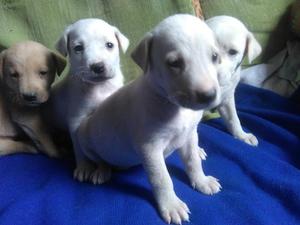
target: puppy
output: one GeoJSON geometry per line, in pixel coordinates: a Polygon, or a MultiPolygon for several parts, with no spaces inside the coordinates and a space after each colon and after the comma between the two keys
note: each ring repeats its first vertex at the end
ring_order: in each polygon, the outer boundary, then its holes
{"type": "Polygon", "coordinates": [[[251,32],[249,32],[242,22],[235,18],[228,16],[217,16],[206,20],[207,25],[213,30],[221,50],[221,63],[218,70],[218,78],[221,89],[221,101],[217,108],[221,116],[225,121],[227,127],[233,136],[251,145],[256,146],[258,145],[258,140],[253,134],[244,132],[241,126],[241,124],[236,111],[234,95],[235,89],[240,79],[241,64],[245,56],[247,56],[250,64],[261,52],[261,47],[251,32]]]}
{"type": "Polygon", "coordinates": [[[0,122],[1,126],[0,131],[0,155],[5,155],[19,152],[36,153],[37,149],[50,156],[59,156],[57,149],[53,143],[41,118],[39,106],[47,101],[49,97],[50,87],[55,77],[56,72],[59,76],[64,69],[66,62],[62,57],[54,53],[39,43],[31,41],[25,41],[16,44],[1,53],[0,58],[0,122]],[[32,145],[23,141],[25,135],[29,136],[35,145],[32,145]]]}
{"type": "Polygon", "coordinates": [[[210,195],[218,192],[221,186],[216,178],[205,175],[202,169],[200,153],[204,150],[199,148],[198,143],[197,126],[202,116],[203,109],[214,107],[219,98],[220,91],[218,86],[216,66],[218,62],[218,51],[213,34],[206,24],[198,18],[190,15],[183,15],[179,14],[167,18],[160,23],[153,31],[148,33],[133,52],[131,57],[143,70],[145,74],[117,91],[97,107],[96,111],[83,121],[78,129],[75,142],[78,153],[97,163],[99,168],[92,174],[94,183],[102,183],[108,176],[108,168],[106,163],[120,167],[128,167],[140,164],[144,166],[153,189],[154,195],[161,215],[166,222],[179,224],[183,221],[188,221],[189,210],[185,203],[176,196],[164,159],[177,149],[185,165],[187,174],[194,189],[210,195]],[[195,30],[194,27],[201,27],[195,30]]]}
{"type": "MultiPolygon", "coordinates": [[[[56,46],[57,50],[65,56],[69,56],[70,66],[69,74],[60,82],[55,85],[52,91],[51,98],[47,107],[47,112],[51,112],[47,117],[51,123],[55,130],[57,129],[68,132],[72,139],[74,132],[80,124],[81,120],[91,113],[102,101],[123,85],[123,76],[120,67],[119,48],[125,52],[129,44],[128,40],[118,29],[99,19],[82,19],[67,27],[56,46]]],[[[73,176],[82,182],[82,174],[91,169],[85,165],[92,165],[84,161],[82,155],[75,155],[78,167],[73,176]]]]}

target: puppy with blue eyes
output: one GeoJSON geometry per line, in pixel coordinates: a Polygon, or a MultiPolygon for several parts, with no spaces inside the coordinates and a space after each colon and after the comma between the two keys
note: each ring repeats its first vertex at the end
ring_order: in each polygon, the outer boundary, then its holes
{"type": "Polygon", "coordinates": [[[243,141],[248,144],[255,146],[258,145],[258,140],[253,134],[244,132],[237,114],[234,95],[235,89],[240,79],[241,64],[246,55],[250,64],[261,52],[261,47],[253,35],[245,26],[242,22],[235,18],[228,16],[217,16],[206,20],[207,25],[211,28],[215,35],[220,48],[221,61],[218,70],[218,77],[221,93],[221,101],[217,108],[221,116],[225,121],[227,127],[234,137],[243,141]]]}
{"type": "MultiPolygon", "coordinates": [[[[89,18],[91,19],[82,19],[67,27],[56,45],[57,50],[64,56],[68,56],[70,64],[69,72],[65,79],[57,83],[52,90],[51,97],[48,106],[47,114],[53,130],[60,130],[69,133],[72,140],[74,132],[80,124],[82,119],[88,115],[106,98],[123,85],[123,75],[120,68],[120,63],[119,50],[126,51],[129,44],[128,39],[115,27],[110,25],[104,21],[99,19],[89,18]]],[[[74,173],[74,177],[80,181],[88,181],[91,177],[91,173],[94,169],[85,157],[79,154],[75,154],[77,164],[77,168],[74,173]]]]}

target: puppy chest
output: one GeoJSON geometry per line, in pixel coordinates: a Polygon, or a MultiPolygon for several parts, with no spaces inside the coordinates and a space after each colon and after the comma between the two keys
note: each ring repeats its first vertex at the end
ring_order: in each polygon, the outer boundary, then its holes
{"type": "Polygon", "coordinates": [[[198,121],[194,114],[184,114],[184,116],[180,118],[180,121],[178,121],[172,124],[166,132],[169,133],[169,143],[167,149],[169,151],[171,151],[177,148],[181,147],[186,143],[195,127],[197,126],[197,121],[198,121]]]}
{"type": "Polygon", "coordinates": [[[0,127],[0,137],[14,137],[18,135],[18,129],[11,120],[11,119],[7,110],[4,108],[2,107],[5,107],[3,103],[2,105],[0,101],[0,122],[1,126],[0,127]]]}

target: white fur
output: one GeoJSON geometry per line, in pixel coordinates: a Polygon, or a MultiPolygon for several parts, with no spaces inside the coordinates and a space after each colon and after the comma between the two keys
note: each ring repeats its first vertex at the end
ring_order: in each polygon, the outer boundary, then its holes
{"type": "MultiPolygon", "coordinates": [[[[52,108],[52,112],[54,116],[55,126],[63,130],[69,131],[72,139],[74,131],[78,128],[83,118],[90,114],[102,101],[123,85],[123,76],[120,67],[119,50],[120,48],[125,52],[129,44],[128,40],[117,28],[110,25],[104,21],[99,19],[82,19],[67,27],[62,36],[57,43],[57,50],[64,55],[69,57],[70,65],[70,71],[66,78],[55,86],[52,91],[50,104],[52,108]],[[91,64],[102,62],[106,70],[99,75],[91,70],[91,64]],[[75,47],[79,45],[83,46],[83,51],[75,51],[75,47]],[[114,44],[113,48],[107,48],[107,42],[114,44]]],[[[83,169],[75,171],[75,178],[82,180],[83,169]]],[[[76,161],[81,161],[81,155],[76,155],[76,161]]]]}
{"type": "Polygon", "coordinates": [[[218,51],[213,34],[204,22],[192,15],[175,15],[164,20],[151,32],[146,35],[132,54],[133,59],[144,71],[144,75],[120,89],[104,101],[90,117],[83,121],[78,130],[77,140],[76,144],[81,147],[81,154],[98,163],[97,178],[93,172],[91,176],[93,183],[104,182],[103,178],[108,179],[109,168],[106,163],[120,167],[127,167],[140,164],[144,166],[153,190],[156,201],[161,215],[166,222],[179,224],[189,219],[189,208],[176,195],[164,159],[177,149],[185,165],[186,171],[193,188],[206,194],[213,194],[219,192],[221,187],[216,178],[204,174],[201,164],[201,158],[206,156],[204,151],[198,145],[197,126],[202,116],[203,109],[214,107],[219,100],[219,89],[217,79],[216,62],[212,62],[212,55],[218,51]],[[215,98],[203,102],[202,95],[212,90],[216,90],[215,98]],[[201,29],[193,29],[198,26],[201,29]],[[199,98],[195,97],[198,92],[199,98]]]}
{"type": "Polygon", "coordinates": [[[221,63],[218,70],[218,76],[221,89],[221,103],[217,108],[221,115],[224,119],[229,130],[233,135],[235,137],[247,143],[248,144],[256,146],[258,142],[257,138],[252,134],[244,132],[241,126],[241,124],[236,111],[234,96],[235,89],[240,79],[240,63],[243,59],[243,56],[247,56],[250,63],[260,54],[261,48],[251,32],[250,33],[243,23],[237,19],[229,16],[216,16],[205,21],[215,34],[216,38],[221,49],[221,63]],[[235,51],[237,54],[229,54],[235,51]]]}

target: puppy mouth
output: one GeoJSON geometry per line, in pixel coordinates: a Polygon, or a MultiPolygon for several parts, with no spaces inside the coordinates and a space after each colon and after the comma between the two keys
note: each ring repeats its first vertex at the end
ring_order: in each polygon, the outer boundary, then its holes
{"type": "Polygon", "coordinates": [[[218,104],[217,100],[207,101],[209,102],[203,102],[195,101],[192,97],[187,94],[180,92],[179,93],[175,93],[177,94],[170,97],[169,96],[169,100],[175,104],[175,105],[193,110],[209,110],[216,107],[218,104]]]}
{"type": "Polygon", "coordinates": [[[82,79],[84,82],[91,83],[98,83],[103,82],[109,80],[113,78],[113,76],[83,76],[82,79]]]}
{"type": "Polygon", "coordinates": [[[99,83],[104,82],[113,78],[114,76],[114,72],[110,70],[106,69],[106,70],[100,73],[96,73],[89,68],[83,67],[85,68],[82,68],[78,71],[73,74],[82,80],[82,81],[86,83],[95,84],[99,83]]]}
{"type": "Polygon", "coordinates": [[[39,106],[43,103],[37,102],[26,102],[25,104],[26,106],[35,107],[39,106]]]}
{"type": "Polygon", "coordinates": [[[29,101],[22,98],[21,99],[20,103],[25,106],[33,107],[37,107],[44,103],[48,100],[48,98],[38,99],[33,101],[29,101]]]}

